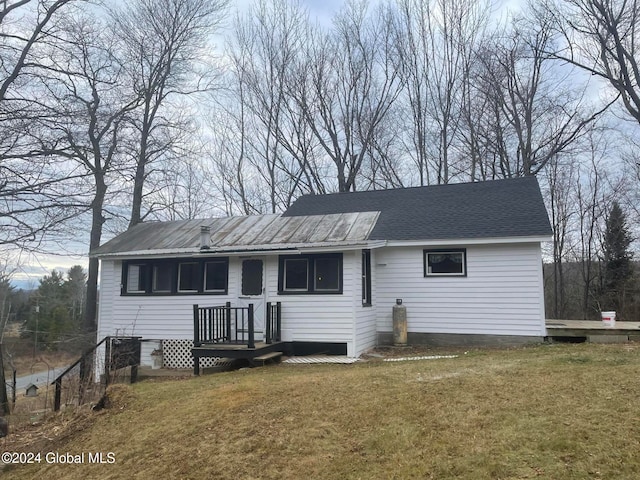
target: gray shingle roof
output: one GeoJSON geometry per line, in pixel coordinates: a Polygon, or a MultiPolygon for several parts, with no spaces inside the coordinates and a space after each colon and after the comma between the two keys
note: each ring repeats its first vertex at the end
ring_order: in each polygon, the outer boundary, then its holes
{"type": "Polygon", "coordinates": [[[301,197],[285,212],[284,216],[294,216],[369,211],[381,211],[380,217],[370,236],[369,240],[418,240],[496,238],[509,237],[550,236],[552,231],[537,180],[533,177],[518,178],[474,183],[464,183],[400,189],[319,195],[306,195],[301,197]]]}

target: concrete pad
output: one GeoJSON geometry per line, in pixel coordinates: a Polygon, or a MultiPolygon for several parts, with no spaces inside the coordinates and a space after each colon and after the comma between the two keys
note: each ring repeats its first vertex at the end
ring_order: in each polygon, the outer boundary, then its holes
{"type": "Polygon", "coordinates": [[[625,343],[629,341],[628,335],[590,335],[587,340],[591,343],[607,344],[612,343],[625,343]]]}

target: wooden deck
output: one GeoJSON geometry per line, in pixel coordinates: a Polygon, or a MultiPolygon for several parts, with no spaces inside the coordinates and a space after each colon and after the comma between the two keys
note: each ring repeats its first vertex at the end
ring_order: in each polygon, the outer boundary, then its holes
{"type": "Polygon", "coordinates": [[[234,359],[245,359],[252,365],[264,364],[268,360],[281,356],[289,344],[281,341],[281,302],[266,302],[265,322],[264,341],[256,341],[255,329],[254,304],[250,303],[247,307],[232,307],[230,301],[221,306],[202,307],[193,304],[194,332],[194,338],[192,352],[194,360],[194,374],[198,375],[200,371],[200,358],[213,357],[220,357],[234,359]],[[274,356],[273,352],[280,352],[274,356]]]}
{"type": "Polygon", "coordinates": [[[606,337],[617,336],[622,337],[626,336],[628,340],[636,340],[640,341],[640,322],[616,322],[614,327],[605,325],[602,321],[563,320],[546,319],[547,336],[550,338],[584,338],[588,339],[593,337],[608,336],[606,337]]]}
{"type": "Polygon", "coordinates": [[[270,343],[260,342],[256,342],[254,348],[250,348],[246,345],[220,344],[203,344],[197,347],[192,348],[192,354],[194,358],[194,374],[199,376],[199,359],[207,357],[221,357],[235,359],[243,359],[247,360],[252,364],[256,358],[272,352],[284,352],[288,349],[288,345],[284,342],[274,342],[270,343]]]}

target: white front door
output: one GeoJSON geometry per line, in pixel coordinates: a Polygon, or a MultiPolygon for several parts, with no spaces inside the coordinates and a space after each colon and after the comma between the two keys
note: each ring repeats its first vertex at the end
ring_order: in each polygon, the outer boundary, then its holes
{"type": "Polygon", "coordinates": [[[264,341],[265,324],[266,310],[264,280],[264,265],[265,261],[263,257],[241,258],[240,280],[241,294],[239,297],[238,306],[243,307],[247,307],[251,302],[254,306],[254,323],[255,343],[264,341]]]}

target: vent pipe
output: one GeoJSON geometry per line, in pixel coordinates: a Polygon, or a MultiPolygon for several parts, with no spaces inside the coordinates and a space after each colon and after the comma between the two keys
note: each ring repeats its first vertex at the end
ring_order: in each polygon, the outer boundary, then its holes
{"type": "Polygon", "coordinates": [[[211,241],[210,232],[210,227],[208,226],[201,226],[200,233],[200,249],[202,250],[206,250],[210,249],[210,239],[211,241]]]}

